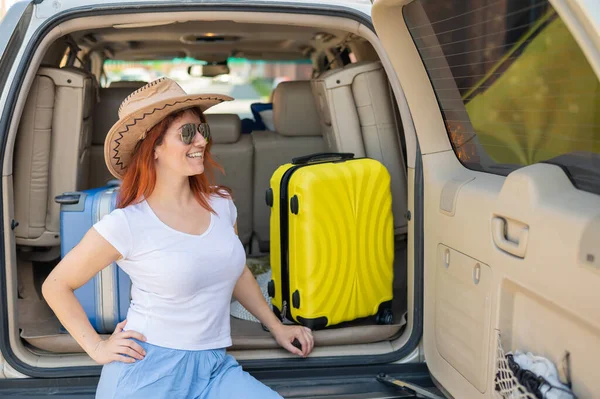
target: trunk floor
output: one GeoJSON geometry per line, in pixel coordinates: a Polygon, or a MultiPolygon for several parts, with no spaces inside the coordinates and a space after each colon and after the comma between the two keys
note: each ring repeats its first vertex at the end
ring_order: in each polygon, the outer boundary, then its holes
{"type": "MultiPolygon", "coordinates": [[[[373,317],[357,320],[322,330],[314,331],[315,346],[328,346],[372,343],[388,340],[398,335],[406,324],[406,247],[405,242],[397,242],[394,270],[394,289],[395,297],[392,303],[395,324],[389,325],[377,325],[373,317]]],[[[82,353],[82,349],[72,337],[63,328],[53,312],[44,301],[30,297],[26,299],[18,299],[18,309],[20,336],[30,345],[41,350],[56,353],[82,353]]],[[[280,347],[269,333],[263,329],[260,323],[231,317],[231,330],[233,345],[229,350],[252,349],[275,349],[280,347]]],[[[248,265],[255,276],[262,274],[269,268],[268,257],[248,258],[248,265]]]]}
{"type": "MultiPolygon", "coordinates": [[[[56,353],[79,353],[84,351],[70,335],[63,330],[60,323],[51,310],[44,301],[35,300],[19,299],[18,304],[20,319],[20,336],[31,345],[39,349],[56,353]]],[[[322,346],[357,344],[371,343],[386,340],[396,335],[406,323],[403,315],[395,316],[398,324],[386,325],[375,325],[372,319],[359,320],[325,330],[314,331],[315,345],[322,346]]],[[[275,349],[280,347],[269,333],[263,329],[260,323],[238,319],[231,316],[231,331],[233,343],[231,350],[248,349],[275,349]]],[[[102,336],[108,339],[108,334],[102,336]]]]}

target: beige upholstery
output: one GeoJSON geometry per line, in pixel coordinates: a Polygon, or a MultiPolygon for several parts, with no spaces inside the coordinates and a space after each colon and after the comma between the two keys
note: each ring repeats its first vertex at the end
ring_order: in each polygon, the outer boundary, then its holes
{"type": "Polygon", "coordinates": [[[15,217],[18,224],[15,230],[17,244],[33,246],[56,246],[60,244],[59,233],[60,209],[54,200],[55,196],[68,191],[88,188],[88,182],[92,128],[92,112],[95,105],[94,77],[81,70],[43,67],[39,69],[29,93],[21,120],[15,147],[14,183],[15,187],[15,217]]]}
{"type": "Polygon", "coordinates": [[[396,233],[405,233],[407,226],[406,214],[407,206],[407,187],[406,168],[401,149],[398,127],[386,75],[380,61],[374,62],[349,64],[343,68],[327,71],[311,82],[319,114],[321,130],[330,151],[355,153],[355,157],[369,157],[382,162],[390,172],[393,197],[393,209],[396,233]]]}
{"type": "Polygon", "coordinates": [[[217,183],[222,184],[232,189],[233,194],[238,213],[238,232],[240,239],[244,245],[249,244],[252,235],[253,173],[253,158],[254,152],[251,137],[246,134],[241,136],[241,122],[239,116],[232,114],[205,114],[210,127],[213,140],[211,151],[214,158],[224,169],[225,175],[216,170],[215,176],[217,183]]]}
{"type": "Polygon", "coordinates": [[[261,250],[265,251],[269,250],[269,227],[270,209],[265,202],[265,192],[269,185],[271,175],[281,165],[289,162],[295,157],[325,151],[325,146],[318,123],[318,116],[311,90],[309,81],[281,82],[274,91],[273,106],[274,120],[276,132],[266,131],[258,131],[251,134],[253,140],[255,153],[254,160],[254,219],[253,223],[256,236],[261,250]]]}
{"type": "Polygon", "coordinates": [[[238,115],[234,114],[206,114],[207,121],[210,127],[211,135],[213,144],[235,144],[240,140],[241,132],[241,121],[238,115]]]}
{"type": "Polygon", "coordinates": [[[275,129],[280,135],[296,137],[309,136],[321,136],[319,125],[319,116],[312,97],[312,93],[309,81],[291,81],[279,84],[273,94],[273,116],[275,129]]]}
{"type": "Polygon", "coordinates": [[[123,88],[119,87],[115,88],[112,87],[99,89],[99,102],[95,108],[94,113],[94,125],[91,152],[91,163],[89,180],[91,187],[101,187],[114,178],[107,169],[104,158],[104,140],[109,130],[118,119],[118,109],[124,99],[137,88],[123,88]]]}

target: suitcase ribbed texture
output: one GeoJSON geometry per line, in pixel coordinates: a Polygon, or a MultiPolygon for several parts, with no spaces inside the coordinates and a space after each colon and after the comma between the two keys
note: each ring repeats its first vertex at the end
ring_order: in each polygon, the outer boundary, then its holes
{"type": "MultiPolygon", "coordinates": [[[[288,182],[288,204],[295,195],[298,205],[297,215],[288,210],[288,227],[289,297],[287,306],[293,319],[304,324],[315,324],[314,319],[325,318],[317,322],[319,326],[336,324],[376,314],[381,304],[392,300],[394,241],[390,177],[384,166],[375,160],[364,158],[339,162],[329,162],[313,164],[301,167],[294,171],[288,182]]],[[[282,262],[272,263],[276,294],[273,304],[281,311],[283,293],[277,289],[286,286],[279,280],[285,278],[285,274],[275,270],[282,262]]],[[[276,214],[279,204],[273,204],[271,246],[282,244],[275,237],[282,232],[278,228],[280,221],[276,214]]],[[[274,173],[273,183],[277,182],[281,173],[274,173]]],[[[274,257],[281,255],[275,247],[274,257]]],[[[282,169],[289,170],[289,164],[282,169]]]]}

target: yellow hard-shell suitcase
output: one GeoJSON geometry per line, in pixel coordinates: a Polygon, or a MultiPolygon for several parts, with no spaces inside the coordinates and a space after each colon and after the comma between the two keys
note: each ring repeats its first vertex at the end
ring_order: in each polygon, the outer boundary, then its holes
{"type": "Polygon", "coordinates": [[[361,318],[376,316],[377,323],[389,324],[393,323],[391,308],[393,285],[394,238],[390,177],[385,167],[377,160],[366,158],[353,158],[353,154],[341,153],[326,153],[297,158],[290,163],[280,166],[273,174],[266,195],[266,202],[271,207],[270,235],[272,279],[268,286],[274,313],[283,320],[287,319],[314,329],[318,329],[361,318]]]}

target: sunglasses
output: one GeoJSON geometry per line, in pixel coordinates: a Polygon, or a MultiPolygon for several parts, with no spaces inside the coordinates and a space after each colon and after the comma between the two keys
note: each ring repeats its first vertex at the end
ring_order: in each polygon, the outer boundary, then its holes
{"type": "Polygon", "coordinates": [[[210,130],[208,123],[203,122],[198,124],[193,123],[189,123],[182,126],[181,131],[181,139],[184,144],[188,145],[192,143],[196,133],[200,133],[207,142],[208,143],[211,137],[210,130]]]}

